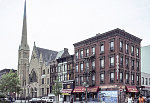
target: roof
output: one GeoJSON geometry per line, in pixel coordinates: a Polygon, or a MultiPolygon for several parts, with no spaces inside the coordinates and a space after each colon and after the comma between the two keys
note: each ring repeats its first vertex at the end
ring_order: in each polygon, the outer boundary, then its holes
{"type": "Polygon", "coordinates": [[[58,53],[57,51],[50,50],[42,48],[36,47],[36,50],[39,58],[41,53],[43,58],[43,59],[45,62],[49,62],[55,60],[56,57],[58,53]]]}

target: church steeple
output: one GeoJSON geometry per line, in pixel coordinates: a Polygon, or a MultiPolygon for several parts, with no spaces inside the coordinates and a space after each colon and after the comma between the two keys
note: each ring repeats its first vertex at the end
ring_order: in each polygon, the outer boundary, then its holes
{"type": "Polygon", "coordinates": [[[22,34],[21,45],[19,49],[29,50],[29,47],[27,41],[27,26],[26,13],[26,0],[25,1],[24,8],[24,12],[23,21],[22,34]]]}

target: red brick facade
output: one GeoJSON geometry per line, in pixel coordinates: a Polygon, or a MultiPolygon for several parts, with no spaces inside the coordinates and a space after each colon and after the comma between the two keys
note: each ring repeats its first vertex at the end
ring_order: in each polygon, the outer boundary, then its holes
{"type": "Polygon", "coordinates": [[[75,63],[74,70],[75,86],[79,86],[83,85],[83,82],[88,81],[89,85],[92,86],[103,86],[112,85],[123,86],[127,85],[140,86],[141,70],[141,65],[140,63],[141,55],[140,47],[141,39],[132,35],[128,33],[123,30],[117,28],[111,31],[102,34],[98,34],[95,36],[85,40],[79,42],[74,44],[74,55],[75,63]],[[77,70],[78,67],[78,72],[77,70]]]}

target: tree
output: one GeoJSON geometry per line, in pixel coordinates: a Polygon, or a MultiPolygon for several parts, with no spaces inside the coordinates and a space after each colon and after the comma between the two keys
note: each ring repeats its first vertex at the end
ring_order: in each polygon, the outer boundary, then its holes
{"type": "Polygon", "coordinates": [[[54,96],[57,96],[59,102],[59,95],[61,94],[62,84],[62,83],[57,80],[59,79],[57,79],[53,82],[55,83],[52,87],[52,93],[56,95],[54,96]]]}
{"type": "Polygon", "coordinates": [[[18,93],[22,90],[21,89],[19,79],[16,72],[12,72],[12,69],[9,73],[2,75],[2,77],[0,81],[0,92],[7,96],[9,92],[10,93],[15,93],[13,92],[18,93]]]}

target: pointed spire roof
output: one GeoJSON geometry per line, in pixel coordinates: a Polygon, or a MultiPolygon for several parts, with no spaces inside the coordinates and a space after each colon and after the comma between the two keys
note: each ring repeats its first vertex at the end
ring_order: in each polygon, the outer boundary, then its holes
{"type": "Polygon", "coordinates": [[[20,49],[29,50],[29,47],[27,41],[27,26],[26,13],[26,0],[25,0],[24,9],[23,23],[22,32],[22,36],[20,49]]]}

